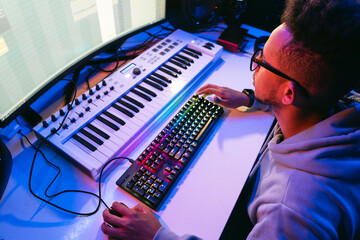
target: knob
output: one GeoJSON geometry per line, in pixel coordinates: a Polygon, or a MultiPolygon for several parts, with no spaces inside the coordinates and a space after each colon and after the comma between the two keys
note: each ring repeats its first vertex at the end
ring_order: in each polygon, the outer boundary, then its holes
{"type": "Polygon", "coordinates": [[[91,88],[89,91],[89,95],[93,95],[94,93],[94,92],[91,88]]]}
{"type": "Polygon", "coordinates": [[[57,119],[55,115],[51,115],[51,118],[52,122],[55,122],[57,119]]]}
{"type": "Polygon", "coordinates": [[[91,111],[90,110],[90,107],[86,107],[85,110],[87,112],[91,111]]]}
{"type": "Polygon", "coordinates": [[[80,103],[81,102],[77,99],[75,99],[75,105],[79,105],[80,103]]]}
{"type": "Polygon", "coordinates": [[[106,86],[107,84],[105,80],[102,81],[102,86],[106,86]]]}
{"type": "Polygon", "coordinates": [[[47,128],[49,126],[47,122],[45,121],[43,121],[42,124],[44,128],[47,128]]]}
{"type": "Polygon", "coordinates": [[[100,97],[102,96],[98,95],[97,94],[96,99],[100,99],[100,97]]]}
{"type": "Polygon", "coordinates": [[[100,86],[98,85],[96,85],[96,90],[99,91],[100,90],[100,86]]]}
{"type": "Polygon", "coordinates": [[[88,99],[87,98],[86,94],[82,94],[82,99],[84,100],[88,99]]]}
{"type": "Polygon", "coordinates": [[[133,71],[134,76],[135,75],[139,75],[141,72],[142,71],[138,68],[134,68],[133,71]]]}
{"type": "Polygon", "coordinates": [[[60,116],[64,116],[65,114],[64,110],[62,109],[61,108],[59,112],[60,116]]]}

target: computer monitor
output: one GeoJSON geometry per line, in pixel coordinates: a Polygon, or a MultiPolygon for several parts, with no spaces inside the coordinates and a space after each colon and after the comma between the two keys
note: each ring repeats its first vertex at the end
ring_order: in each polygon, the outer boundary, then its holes
{"type": "Polygon", "coordinates": [[[166,0],[38,0],[34,1],[16,0],[5,0],[0,2],[0,126],[5,126],[15,118],[35,100],[42,94],[81,63],[95,56],[115,42],[140,30],[165,20],[165,8],[166,0]]]}

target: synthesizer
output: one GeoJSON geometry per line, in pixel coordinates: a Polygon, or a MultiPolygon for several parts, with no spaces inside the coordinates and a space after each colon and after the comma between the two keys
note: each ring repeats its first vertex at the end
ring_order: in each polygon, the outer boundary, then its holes
{"type": "Polygon", "coordinates": [[[172,104],[186,95],[189,90],[197,86],[210,69],[215,65],[220,58],[223,50],[221,46],[180,30],[176,30],[172,33],[141,54],[123,67],[115,71],[76,99],[73,105],[66,105],[33,128],[34,132],[62,154],[94,179],[98,179],[102,167],[111,159],[117,156],[122,156],[141,141],[141,133],[153,126],[159,116],[167,114],[172,104]],[[67,118],[59,131],[55,131],[63,121],[66,115],[67,118]]]}

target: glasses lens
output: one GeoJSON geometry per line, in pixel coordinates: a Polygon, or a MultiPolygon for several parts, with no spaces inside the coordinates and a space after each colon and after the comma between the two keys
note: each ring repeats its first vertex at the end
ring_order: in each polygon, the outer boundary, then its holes
{"type": "Polygon", "coordinates": [[[258,63],[255,62],[255,59],[260,60],[261,60],[262,54],[262,49],[258,49],[253,55],[251,59],[251,63],[250,67],[251,71],[253,71],[259,66],[258,63]]]}

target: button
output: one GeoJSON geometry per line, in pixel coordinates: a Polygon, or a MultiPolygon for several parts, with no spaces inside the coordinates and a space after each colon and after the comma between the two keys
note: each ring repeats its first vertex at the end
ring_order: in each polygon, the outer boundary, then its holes
{"type": "Polygon", "coordinates": [[[150,188],[148,191],[149,194],[153,194],[155,191],[155,189],[154,188],[150,188]]]}
{"type": "Polygon", "coordinates": [[[131,189],[134,185],[132,182],[128,182],[126,186],[126,188],[131,189]]]}
{"type": "Polygon", "coordinates": [[[148,200],[150,202],[155,205],[157,204],[158,200],[149,194],[145,194],[144,198],[148,200]]]}
{"type": "Polygon", "coordinates": [[[156,193],[155,191],[154,197],[159,198],[161,197],[161,193],[157,191],[156,193]]]}
{"type": "Polygon", "coordinates": [[[175,178],[175,176],[171,174],[167,176],[167,179],[172,182],[175,178]]]}
{"type": "Polygon", "coordinates": [[[145,191],[137,186],[134,186],[132,189],[133,191],[141,196],[145,193],[145,191]]]}
{"type": "Polygon", "coordinates": [[[146,184],[142,186],[142,188],[145,192],[146,191],[149,189],[149,185],[146,184]]]}

